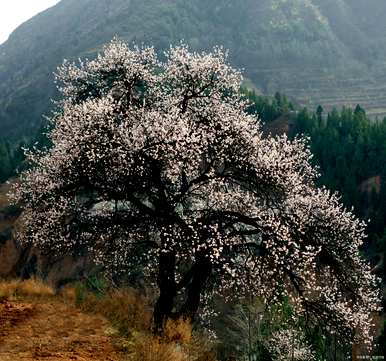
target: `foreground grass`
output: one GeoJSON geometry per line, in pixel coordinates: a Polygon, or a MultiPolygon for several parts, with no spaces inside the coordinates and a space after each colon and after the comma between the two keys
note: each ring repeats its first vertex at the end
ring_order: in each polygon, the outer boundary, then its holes
{"type": "Polygon", "coordinates": [[[65,289],[62,293],[64,298],[73,302],[84,312],[102,315],[111,322],[113,328],[115,344],[127,355],[128,360],[137,361],[217,361],[211,350],[213,345],[199,333],[193,332],[190,324],[182,320],[168,322],[162,335],[156,337],[152,332],[152,310],[149,300],[134,289],[113,289],[102,294],[86,291],[78,285],[78,287],[65,289]]]}
{"type": "Polygon", "coordinates": [[[105,360],[152,361],[216,361],[211,351],[211,344],[203,337],[192,331],[191,325],[181,320],[168,323],[162,336],[154,336],[151,331],[152,314],[150,305],[146,298],[133,289],[123,289],[107,291],[102,294],[96,294],[78,286],[67,287],[57,294],[51,287],[36,279],[24,281],[17,280],[0,282],[0,320],[6,320],[0,334],[7,339],[8,346],[0,347],[0,360],[9,360],[4,355],[12,354],[10,360],[15,359],[13,352],[22,352],[31,356],[25,360],[38,360],[42,357],[54,357],[49,359],[56,360],[65,357],[79,357],[83,360],[97,360],[105,358],[105,360]],[[38,347],[26,336],[32,326],[35,330],[40,343],[38,347]],[[16,346],[10,341],[21,338],[26,339],[24,347],[16,346]],[[88,342],[95,342],[99,340],[93,347],[98,350],[88,356],[89,349],[88,342]],[[70,340],[70,348],[65,345],[61,335],[70,340]],[[13,315],[17,315],[18,320],[12,319],[13,315]],[[78,345],[73,351],[71,345],[78,345]],[[58,324],[60,329],[54,330],[48,328],[58,328],[58,324]],[[67,352],[76,352],[73,356],[67,352]],[[53,321],[52,327],[48,321],[53,321]],[[109,341],[105,341],[105,336],[109,341]],[[53,345],[57,345],[55,350],[53,345]]]}
{"type": "Polygon", "coordinates": [[[45,300],[53,298],[55,296],[55,292],[51,287],[36,279],[32,279],[24,281],[17,280],[7,281],[0,281],[0,302],[8,300],[11,301],[25,298],[30,299],[30,298],[39,299],[45,299],[45,300]]]}

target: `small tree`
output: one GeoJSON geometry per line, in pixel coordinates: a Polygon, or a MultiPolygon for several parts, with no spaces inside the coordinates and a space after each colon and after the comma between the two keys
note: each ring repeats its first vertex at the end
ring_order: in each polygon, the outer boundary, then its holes
{"type": "Polygon", "coordinates": [[[294,329],[288,329],[275,332],[272,337],[268,342],[268,348],[272,355],[272,359],[276,361],[315,361],[316,357],[311,347],[307,343],[305,336],[298,331],[294,329]]]}
{"type": "Polygon", "coordinates": [[[370,312],[378,309],[374,278],[358,251],[364,236],[364,224],[342,207],[337,196],[314,186],[318,173],[310,164],[311,155],[304,139],[289,141],[286,137],[262,138],[258,121],[244,111],[247,105],[239,93],[242,75],[227,64],[224,52],[218,48],[211,53],[191,53],[183,44],[167,51],[165,63],[158,61],[153,48],[130,49],[120,41],[114,39],[96,59],[76,65],[66,62],[59,68],[57,77],[63,97],[57,113],[51,118],[52,130],[48,135],[53,145],[50,150],[30,152],[29,159],[33,167],[22,174],[20,183],[14,190],[15,200],[24,206],[24,226],[20,237],[52,252],[62,253],[86,246],[98,261],[117,271],[140,265],[146,275],[155,277],[160,292],[154,311],[155,326],[160,329],[168,317],[194,318],[204,298],[212,292],[240,295],[253,292],[268,304],[289,295],[298,311],[304,311],[309,321],[318,320],[350,337],[356,328],[368,339],[370,328],[370,312]]]}
{"type": "Polygon", "coordinates": [[[319,124],[319,127],[322,123],[324,110],[322,106],[320,105],[319,105],[316,110],[317,119],[319,124]]]}

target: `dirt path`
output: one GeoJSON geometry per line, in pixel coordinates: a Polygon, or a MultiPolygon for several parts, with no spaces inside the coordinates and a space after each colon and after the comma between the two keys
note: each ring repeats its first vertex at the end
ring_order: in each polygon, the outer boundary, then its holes
{"type": "Polygon", "coordinates": [[[46,361],[69,360],[87,361],[91,360],[102,361],[117,361],[122,359],[111,343],[110,338],[105,334],[110,325],[103,318],[84,314],[73,307],[56,301],[52,303],[37,303],[31,304],[15,302],[8,302],[0,303],[0,361],[21,361],[42,360],[46,361]]]}

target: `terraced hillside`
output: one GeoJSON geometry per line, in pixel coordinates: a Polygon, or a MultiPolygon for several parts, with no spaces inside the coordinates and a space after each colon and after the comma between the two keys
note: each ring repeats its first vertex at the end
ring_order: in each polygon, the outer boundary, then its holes
{"type": "Polygon", "coordinates": [[[40,126],[42,120],[41,115],[49,112],[51,98],[56,96],[52,73],[64,58],[92,57],[101,46],[116,35],[130,42],[152,44],[160,51],[183,39],[195,49],[209,49],[215,45],[222,45],[230,50],[230,59],[234,65],[244,68],[246,76],[264,93],[283,92],[312,107],[321,102],[326,108],[334,106],[361,104],[375,114],[385,113],[386,43],[386,24],[383,20],[386,14],[386,2],[382,0],[261,0],[191,0],[61,0],[56,6],[38,15],[18,28],[0,48],[0,136],[23,135],[40,126]]]}
{"type": "Polygon", "coordinates": [[[279,88],[287,94],[291,94],[292,98],[296,99],[298,103],[311,109],[316,109],[319,104],[322,104],[325,110],[329,111],[334,107],[339,108],[343,106],[354,108],[358,103],[365,109],[370,118],[382,118],[386,116],[386,69],[379,68],[365,75],[357,76],[354,74],[348,74],[345,76],[335,76],[326,71],[318,76],[311,72],[303,74],[304,78],[300,78],[293,76],[290,80],[282,76],[279,88]]]}

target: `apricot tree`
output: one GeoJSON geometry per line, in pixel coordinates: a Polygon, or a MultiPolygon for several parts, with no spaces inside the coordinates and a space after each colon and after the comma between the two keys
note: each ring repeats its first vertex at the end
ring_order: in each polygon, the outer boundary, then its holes
{"type": "Polygon", "coordinates": [[[120,40],[113,40],[96,59],[75,64],[66,62],[58,70],[57,78],[63,98],[56,113],[51,119],[52,129],[48,135],[53,145],[49,150],[29,152],[32,167],[21,174],[21,183],[14,188],[15,200],[24,206],[24,226],[20,237],[52,252],[69,252],[78,246],[87,247],[97,261],[116,271],[140,265],[145,275],[154,277],[159,290],[159,297],[154,310],[154,322],[160,329],[167,318],[178,316],[194,318],[204,298],[212,292],[241,295],[251,291],[267,303],[272,303],[286,295],[298,311],[328,327],[333,327],[343,335],[352,337],[356,329],[368,340],[371,326],[370,313],[378,308],[376,281],[358,250],[364,238],[365,224],[342,206],[338,196],[315,186],[318,172],[310,163],[311,155],[305,139],[288,140],[286,136],[263,138],[258,120],[245,112],[247,103],[240,94],[241,74],[230,66],[222,49],[217,47],[212,53],[192,53],[185,45],[171,47],[162,63],[151,48],[130,48],[120,40]]]}

